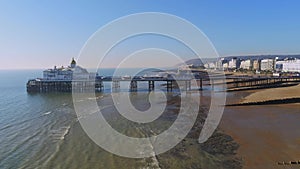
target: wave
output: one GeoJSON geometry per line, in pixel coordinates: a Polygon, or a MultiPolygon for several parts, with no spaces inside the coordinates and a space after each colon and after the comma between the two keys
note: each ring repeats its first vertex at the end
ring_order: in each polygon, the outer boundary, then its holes
{"type": "Polygon", "coordinates": [[[71,126],[68,126],[63,134],[60,139],[63,140],[64,140],[66,135],[69,133],[70,129],[71,126]]]}
{"type": "Polygon", "coordinates": [[[52,139],[52,141],[56,142],[55,147],[54,153],[53,151],[50,155],[50,156],[47,157],[47,159],[43,160],[42,164],[39,165],[43,167],[41,168],[45,168],[48,164],[57,154],[60,150],[60,147],[64,140],[66,136],[69,132],[71,128],[72,124],[68,126],[65,126],[58,128],[60,129],[55,130],[51,130],[50,139],[52,139]]]}
{"type": "Polygon", "coordinates": [[[47,115],[52,113],[52,111],[47,111],[49,112],[44,113],[44,115],[47,115]]]}
{"type": "Polygon", "coordinates": [[[71,127],[71,125],[67,126],[61,127],[60,128],[56,130],[52,130],[50,131],[51,133],[50,137],[51,137],[53,141],[57,141],[57,140],[59,141],[64,140],[66,135],[68,134],[71,127]]]}

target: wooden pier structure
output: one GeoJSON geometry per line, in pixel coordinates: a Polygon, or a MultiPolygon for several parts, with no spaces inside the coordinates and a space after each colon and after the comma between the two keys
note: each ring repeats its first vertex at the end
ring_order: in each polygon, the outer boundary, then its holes
{"type": "Polygon", "coordinates": [[[182,78],[162,77],[148,77],[136,76],[132,78],[124,77],[113,77],[111,76],[107,77],[97,77],[96,80],[71,80],[67,81],[59,80],[51,80],[35,79],[27,81],[27,92],[70,92],[74,91],[73,88],[80,92],[102,92],[104,89],[104,82],[109,82],[113,91],[118,91],[121,87],[121,83],[125,82],[130,83],[128,87],[129,91],[138,91],[139,87],[139,82],[148,82],[148,90],[151,91],[155,90],[156,82],[164,82],[158,84],[165,86],[166,90],[169,92],[173,91],[173,89],[181,87],[181,90],[187,91],[192,90],[192,81],[196,81],[197,84],[193,84],[194,89],[198,90],[202,90],[204,85],[210,85],[213,90],[215,85],[222,85],[226,84],[228,91],[245,90],[252,89],[256,89],[296,84],[300,83],[300,77],[262,77],[240,76],[227,76],[225,80],[223,76],[209,78],[208,76],[204,77],[192,78],[186,77],[182,78]]]}
{"type": "Polygon", "coordinates": [[[167,91],[171,91],[178,86],[177,82],[183,82],[184,86],[184,90],[191,90],[191,81],[194,80],[201,81],[200,84],[199,89],[202,89],[202,79],[183,78],[173,79],[175,78],[156,77],[150,77],[146,78],[142,77],[133,77],[132,79],[130,78],[125,79],[121,77],[107,77],[103,79],[102,78],[102,82],[112,82],[112,87],[113,89],[117,89],[120,88],[120,83],[125,82],[130,82],[129,87],[130,91],[138,91],[138,87],[139,87],[138,83],[141,82],[148,82],[148,90],[151,91],[155,90],[155,82],[165,82],[165,84],[167,91]]]}
{"type": "Polygon", "coordinates": [[[300,83],[300,77],[253,77],[245,76],[237,77],[239,76],[235,76],[231,77],[226,77],[227,81],[226,83],[229,90],[232,89],[246,89],[244,90],[251,89],[269,88],[271,87],[282,86],[286,85],[287,86],[292,84],[296,84],[300,83]]]}
{"type": "Polygon", "coordinates": [[[99,92],[103,90],[103,85],[102,81],[96,80],[88,80],[90,81],[82,80],[75,81],[69,80],[47,80],[37,79],[33,79],[28,81],[26,86],[27,88],[27,92],[34,93],[39,93],[58,92],[72,92],[72,88],[78,89],[78,92],[85,92],[89,91],[94,92],[94,91],[99,92]]]}
{"type": "MultiPolygon", "coordinates": [[[[113,90],[119,90],[122,82],[129,82],[129,91],[138,91],[138,86],[139,88],[138,82],[148,82],[148,90],[152,92],[155,88],[155,82],[165,82],[165,86],[168,92],[172,92],[174,88],[178,88],[179,86],[177,82],[184,84],[183,90],[191,90],[191,84],[192,78],[180,78],[176,79],[172,78],[156,77],[146,77],[148,78],[140,77],[129,78],[115,77],[107,77],[103,78],[96,78],[96,80],[53,80],[33,79],[28,81],[26,86],[27,88],[27,92],[39,92],[43,93],[52,92],[72,92],[74,88],[79,92],[102,92],[104,89],[104,82],[110,82],[113,90]]],[[[200,83],[199,89],[202,90],[202,79],[197,79],[200,83]]]]}

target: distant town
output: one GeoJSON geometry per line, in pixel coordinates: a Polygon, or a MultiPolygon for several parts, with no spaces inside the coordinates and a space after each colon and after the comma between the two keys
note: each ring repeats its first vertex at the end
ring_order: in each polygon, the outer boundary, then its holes
{"type": "Polygon", "coordinates": [[[205,69],[218,70],[230,71],[235,72],[250,72],[256,74],[272,74],[273,76],[292,75],[298,75],[299,77],[300,69],[300,60],[298,55],[292,56],[285,56],[279,55],[281,56],[269,56],[237,57],[226,57],[220,58],[215,61],[208,61],[205,63],[203,65],[205,69]]]}

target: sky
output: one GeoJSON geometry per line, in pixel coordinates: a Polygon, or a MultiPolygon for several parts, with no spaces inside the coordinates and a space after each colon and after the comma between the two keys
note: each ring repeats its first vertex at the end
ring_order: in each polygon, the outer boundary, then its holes
{"type": "MultiPolygon", "coordinates": [[[[91,35],[104,25],[118,18],[131,14],[143,12],[160,12],[167,13],[178,16],[187,20],[199,28],[210,40],[218,52],[220,56],[237,55],[262,54],[300,54],[300,9],[299,11],[300,1],[294,0],[279,1],[265,0],[253,0],[249,1],[231,0],[222,1],[212,0],[195,1],[149,0],[139,0],[117,1],[113,0],[93,1],[64,1],[54,0],[48,1],[28,0],[24,1],[20,0],[4,0],[0,2],[0,69],[34,69],[65,65],[69,64],[73,56],[77,58],[82,48],[91,35]]],[[[104,66],[109,67],[113,65],[108,64],[104,66]]],[[[122,51],[118,52],[122,55],[122,51]]]]}

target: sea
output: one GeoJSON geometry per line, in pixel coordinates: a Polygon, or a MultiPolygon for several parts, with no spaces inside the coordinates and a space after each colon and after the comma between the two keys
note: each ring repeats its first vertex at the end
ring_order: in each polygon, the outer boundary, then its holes
{"type": "MultiPolygon", "coordinates": [[[[0,70],[0,157],[0,169],[30,168],[63,168],[80,169],[133,168],[199,168],[204,167],[211,168],[220,167],[222,160],[201,150],[201,148],[197,143],[197,139],[187,139],[176,148],[160,156],[151,158],[134,159],[118,156],[106,151],[93,142],[82,129],[75,112],[71,93],[38,93],[32,94],[26,92],[26,82],[30,79],[38,77],[42,77],[42,70],[0,70]]],[[[112,122],[115,126],[121,130],[127,129],[126,133],[132,133],[137,129],[130,124],[118,119],[121,116],[109,108],[106,113],[106,118],[112,122]]],[[[159,132],[169,127],[177,116],[173,106],[168,107],[170,113],[158,120],[157,124],[152,126],[159,132]]],[[[141,101],[141,97],[147,95],[145,83],[145,92],[141,92],[131,99],[132,103],[139,105],[141,110],[148,107],[147,101],[141,101]]],[[[100,101],[105,101],[110,91],[108,86],[104,92],[99,94],[100,101]]],[[[106,69],[98,74],[105,76],[113,75],[114,69],[106,69]]],[[[134,70],[130,69],[124,70],[122,75],[130,75],[134,70]]],[[[174,97],[178,96],[175,91],[170,97],[174,97]]],[[[135,133],[132,135],[138,135],[141,133],[135,133]]]]}

